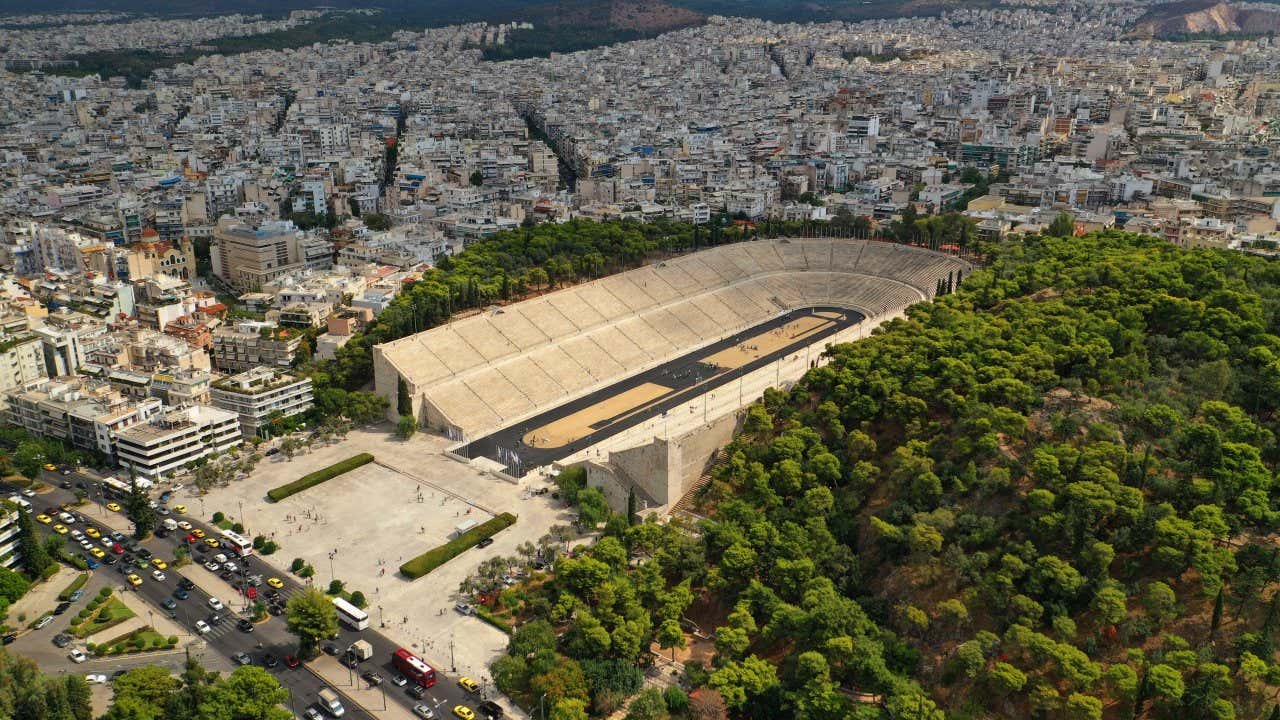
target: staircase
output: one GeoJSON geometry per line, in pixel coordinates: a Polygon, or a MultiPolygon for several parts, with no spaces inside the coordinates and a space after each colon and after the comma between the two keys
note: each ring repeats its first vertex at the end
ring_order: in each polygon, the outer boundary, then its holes
{"type": "Polygon", "coordinates": [[[728,457],[727,449],[721,448],[717,452],[709,465],[702,475],[687,489],[683,495],[671,508],[668,514],[673,515],[679,513],[696,516],[691,510],[700,494],[710,485],[713,478],[714,471],[726,462],[728,457]]]}

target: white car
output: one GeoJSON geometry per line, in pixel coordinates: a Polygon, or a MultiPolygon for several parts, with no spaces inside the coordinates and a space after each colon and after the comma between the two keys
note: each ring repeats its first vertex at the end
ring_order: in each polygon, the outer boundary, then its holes
{"type": "Polygon", "coordinates": [[[191,530],[193,526],[188,521],[182,520],[177,523],[178,527],[183,530],[187,531],[191,530]]]}
{"type": "Polygon", "coordinates": [[[216,611],[220,611],[224,610],[225,606],[218,598],[214,597],[210,597],[208,601],[209,607],[216,611]]]}
{"type": "Polygon", "coordinates": [[[221,567],[219,563],[212,561],[205,562],[204,567],[211,572],[217,572],[221,567]]]}
{"type": "Polygon", "coordinates": [[[43,628],[47,626],[53,622],[54,616],[52,615],[45,615],[34,625],[34,629],[38,630],[43,628]]]}
{"type": "Polygon", "coordinates": [[[219,553],[214,555],[212,559],[215,562],[220,564],[222,563],[226,563],[228,558],[224,553],[219,553]]]}
{"type": "Polygon", "coordinates": [[[99,541],[102,547],[108,550],[112,549],[115,544],[114,540],[108,536],[103,536],[99,541]]]}
{"type": "Polygon", "coordinates": [[[84,550],[88,550],[94,547],[94,544],[89,539],[85,538],[80,540],[79,544],[84,550]]]}
{"type": "Polygon", "coordinates": [[[63,524],[74,524],[75,520],[75,517],[64,511],[64,512],[59,513],[58,518],[63,524]]]}
{"type": "Polygon", "coordinates": [[[238,566],[234,562],[228,561],[222,565],[223,569],[230,571],[234,573],[239,571],[238,566]]]}
{"type": "Polygon", "coordinates": [[[35,492],[29,488],[25,488],[20,491],[24,497],[31,498],[35,496],[35,492]]]}
{"type": "Polygon", "coordinates": [[[166,578],[165,574],[159,570],[154,570],[150,575],[158,582],[163,582],[166,578]]]}
{"type": "Polygon", "coordinates": [[[196,629],[199,634],[204,634],[209,633],[211,629],[209,625],[203,620],[197,620],[195,624],[196,629]]]}
{"type": "Polygon", "coordinates": [[[96,684],[106,684],[107,680],[107,676],[104,674],[87,674],[85,677],[86,682],[91,685],[96,684]]]}
{"type": "Polygon", "coordinates": [[[81,540],[84,536],[83,532],[77,529],[73,529],[70,533],[70,536],[77,541],[81,540]]]}
{"type": "Polygon", "coordinates": [[[80,648],[74,648],[69,652],[68,656],[73,662],[78,664],[84,662],[88,659],[86,654],[80,648]]]}
{"type": "Polygon", "coordinates": [[[434,720],[435,715],[432,709],[426,705],[422,704],[415,704],[413,708],[413,712],[416,716],[425,720],[434,720]]]}

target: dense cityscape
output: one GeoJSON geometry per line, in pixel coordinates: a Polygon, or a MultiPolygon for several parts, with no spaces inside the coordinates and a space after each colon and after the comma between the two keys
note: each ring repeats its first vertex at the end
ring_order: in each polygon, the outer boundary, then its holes
{"type": "Polygon", "coordinates": [[[0,574],[0,718],[488,718],[621,719],[1280,718],[1280,572],[1277,567],[1280,376],[1280,162],[1280,9],[1271,4],[1110,0],[954,2],[926,15],[850,21],[786,22],[604,0],[616,18],[679,11],[678,28],[584,50],[521,57],[560,32],[526,16],[387,31],[385,10],[342,7],[194,15],[59,10],[0,17],[0,574]]]}

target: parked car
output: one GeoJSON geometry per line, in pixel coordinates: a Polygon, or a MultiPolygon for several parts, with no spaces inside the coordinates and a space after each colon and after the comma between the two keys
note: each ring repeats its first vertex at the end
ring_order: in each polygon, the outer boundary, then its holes
{"type": "Polygon", "coordinates": [[[86,674],[85,679],[86,683],[91,685],[96,684],[106,684],[107,680],[107,676],[104,674],[86,674]]]}
{"type": "Polygon", "coordinates": [[[504,717],[504,709],[496,703],[490,700],[486,700],[478,705],[478,710],[481,715],[489,720],[499,720],[504,717]]]}
{"type": "Polygon", "coordinates": [[[205,634],[210,632],[211,628],[204,620],[197,620],[195,624],[196,629],[199,634],[205,634]]]}
{"type": "Polygon", "coordinates": [[[253,624],[248,620],[243,618],[238,620],[236,624],[238,629],[242,632],[247,633],[251,633],[255,630],[253,624]]]}
{"type": "Polygon", "coordinates": [[[248,665],[252,663],[250,656],[247,653],[241,652],[236,654],[233,658],[238,664],[243,665],[248,665]]]}
{"type": "Polygon", "coordinates": [[[432,709],[425,705],[420,703],[414,705],[412,711],[416,716],[425,720],[432,720],[436,717],[432,709]]]}
{"type": "Polygon", "coordinates": [[[285,665],[290,668],[296,668],[301,664],[297,656],[292,654],[290,654],[285,656],[284,661],[285,665]]]}
{"type": "Polygon", "coordinates": [[[74,648],[67,654],[73,663],[79,664],[88,660],[87,656],[80,648],[74,648]]]}
{"type": "Polygon", "coordinates": [[[476,547],[479,548],[484,548],[489,546],[493,544],[494,540],[490,537],[486,537],[477,542],[476,547]]]}
{"type": "Polygon", "coordinates": [[[219,599],[215,597],[211,597],[207,600],[209,607],[216,611],[222,611],[225,607],[223,603],[219,599]]]}
{"type": "Polygon", "coordinates": [[[52,615],[45,615],[34,625],[34,629],[38,630],[42,629],[52,623],[54,619],[52,615]]]}

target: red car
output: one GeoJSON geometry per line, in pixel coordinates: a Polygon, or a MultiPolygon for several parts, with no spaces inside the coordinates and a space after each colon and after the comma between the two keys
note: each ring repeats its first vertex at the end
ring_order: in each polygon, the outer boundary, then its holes
{"type": "Polygon", "coordinates": [[[194,535],[188,534],[184,537],[184,541],[188,544],[194,544],[197,542],[197,538],[194,535]]]}
{"type": "Polygon", "coordinates": [[[125,552],[125,548],[121,544],[117,543],[112,546],[111,552],[116,555],[121,555],[125,552]]]}
{"type": "Polygon", "coordinates": [[[256,588],[252,587],[248,587],[244,592],[247,597],[252,600],[256,600],[258,597],[258,592],[256,588]]]}
{"type": "Polygon", "coordinates": [[[290,654],[285,656],[284,661],[287,667],[292,668],[298,667],[300,663],[298,658],[294,655],[290,654]]]}

